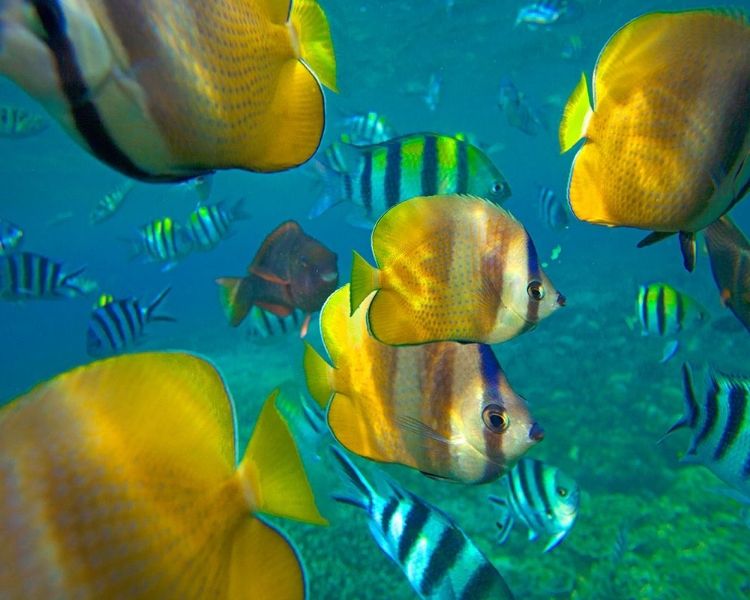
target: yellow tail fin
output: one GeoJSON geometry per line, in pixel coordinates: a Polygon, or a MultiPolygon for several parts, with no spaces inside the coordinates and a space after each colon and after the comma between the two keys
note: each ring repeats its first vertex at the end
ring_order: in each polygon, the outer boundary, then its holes
{"type": "Polygon", "coordinates": [[[373,291],[379,287],[379,270],[373,267],[360,255],[355,251],[353,251],[353,260],[351,276],[350,293],[350,315],[353,315],[357,309],[362,303],[373,291]]]}
{"type": "Polygon", "coordinates": [[[274,598],[274,600],[303,600],[305,596],[305,582],[304,573],[298,556],[289,541],[279,532],[257,518],[251,517],[243,521],[235,531],[231,552],[230,572],[228,600],[245,600],[253,598],[274,598]]]}
{"type": "Polygon", "coordinates": [[[328,364],[313,348],[309,343],[304,342],[305,348],[303,362],[308,389],[311,395],[322,408],[326,408],[333,392],[329,377],[331,368],[328,364]]]}
{"type": "Polygon", "coordinates": [[[292,32],[292,39],[296,41],[301,59],[307,63],[323,85],[337,93],[336,76],[336,61],[328,22],[325,13],[315,0],[294,0],[290,20],[292,32]]]}
{"type": "Polygon", "coordinates": [[[262,409],[244,456],[238,468],[238,473],[250,503],[251,510],[323,525],[329,523],[319,512],[297,448],[287,424],[276,408],[275,403],[278,388],[267,399],[262,409]]]}
{"type": "Polygon", "coordinates": [[[561,153],[564,153],[571,149],[577,142],[585,136],[586,131],[591,115],[593,112],[590,101],[586,77],[584,73],[576,87],[569,98],[564,109],[563,115],[559,131],[559,138],[561,153]]]}

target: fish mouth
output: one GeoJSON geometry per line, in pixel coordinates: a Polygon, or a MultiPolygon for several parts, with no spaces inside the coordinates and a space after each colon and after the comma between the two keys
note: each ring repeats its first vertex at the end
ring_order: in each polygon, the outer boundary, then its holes
{"type": "Polygon", "coordinates": [[[545,432],[544,428],[539,425],[538,423],[534,422],[531,427],[529,431],[528,436],[535,444],[543,440],[545,436],[545,432]]]}
{"type": "Polygon", "coordinates": [[[321,275],[321,280],[327,283],[330,283],[336,281],[338,277],[338,273],[334,271],[335,272],[331,272],[327,273],[321,275]]]}
{"type": "Polygon", "coordinates": [[[567,305],[567,301],[565,296],[558,292],[557,296],[556,303],[559,306],[565,306],[567,305]]]}

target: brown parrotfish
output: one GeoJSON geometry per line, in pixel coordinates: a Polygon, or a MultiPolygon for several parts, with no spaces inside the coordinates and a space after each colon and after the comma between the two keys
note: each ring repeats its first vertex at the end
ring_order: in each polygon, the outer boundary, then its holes
{"type": "Polygon", "coordinates": [[[324,129],[324,99],[321,84],[336,89],[335,60],[326,16],[315,0],[5,0],[0,5],[0,71],[40,102],[76,142],[107,165],[132,178],[151,182],[187,180],[220,169],[237,168],[260,172],[272,172],[299,166],[315,153],[324,129]]]}
{"type": "Polygon", "coordinates": [[[750,190],[750,28],[744,14],[724,8],[667,13],[655,11],[630,21],[609,40],[599,56],[593,76],[593,106],[584,74],[566,105],[560,129],[561,151],[568,152],[582,137],[586,140],[573,161],[567,193],[573,213],[581,220],[611,227],[622,226],[654,231],[638,245],[647,245],[679,232],[685,267],[692,271],[695,263],[695,234],[721,217],[750,190]]]}
{"type": "Polygon", "coordinates": [[[339,442],[352,452],[375,461],[405,465],[434,478],[469,484],[492,482],[509,470],[523,454],[543,438],[544,432],[530,414],[525,400],[512,389],[491,348],[487,345],[441,342],[412,346],[391,346],[380,342],[368,333],[366,317],[372,295],[349,317],[349,284],[331,295],[322,309],[320,318],[322,338],[333,365],[329,364],[306,343],[304,366],[309,392],[321,407],[327,408],[328,425],[339,442]]]}
{"type": "Polygon", "coordinates": [[[242,460],[238,463],[233,408],[222,378],[209,362],[186,353],[147,353],[119,356],[76,368],[37,386],[0,409],[0,596],[5,600],[49,599],[54,598],[168,600],[206,599],[301,600],[305,597],[305,577],[299,557],[285,535],[259,517],[260,512],[324,525],[289,428],[276,407],[277,391],[266,400],[242,460]]]}
{"type": "Polygon", "coordinates": [[[246,277],[228,277],[217,279],[220,286],[220,302],[231,325],[237,327],[245,318],[252,307],[257,306],[283,318],[292,314],[296,308],[307,314],[300,333],[301,337],[305,337],[311,314],[320,309],[328,296],[337,288],[338,280],[337,255],[321,243],[303,232],[299,224],[294,221],[288,221],[282,224],[265,239],[248,269],[246,277]]]}

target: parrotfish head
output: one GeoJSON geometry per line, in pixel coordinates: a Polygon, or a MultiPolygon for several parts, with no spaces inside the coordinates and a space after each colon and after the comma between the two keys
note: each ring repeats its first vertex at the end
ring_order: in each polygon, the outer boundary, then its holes
{"type": "Polygon", "coordinates": [[[337,255],[326,247],[310,237],[293,255],[290,266],[291,292],[295,306],[306,312],[314,312],[319,310],[329,295],[335,291],[338,286],[338,278],[337,255]]]}
{"type": "Polygon", "coordinates": [[[544,438],[544,430],[534,419],[530,413],[526,401],[513,390],[496,362],[496,367],[486,370],[483,390],[477,389],[478,394],[470,394],[461,407],[465,440],[475,453],[482,458],[484,471],[471,483],[484,483],[493,481],[510,470],[521,457],[533,446],[544,438]]]}

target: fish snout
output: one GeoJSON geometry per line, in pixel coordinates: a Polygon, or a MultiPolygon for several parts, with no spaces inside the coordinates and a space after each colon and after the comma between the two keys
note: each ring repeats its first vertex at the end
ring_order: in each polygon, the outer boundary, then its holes
{"type": "Polygon", "coordinates": [[[542,441],[545,435],[545,430],[538,423],[534,422],[531,427],[528,434],[530,439],[535,443],[542,441]]]}
{"type": "Polygon", "coordinates": [[[331,283],[337,281],[338,277],[338,272],[336,271],[329,271],[331,272],[324,273],[321,275],[321,279],[325,282],[327,283],[331,283]]]}
{"type": "Polygon", "coordinates": [[[567,302],[567,301],[565,296],[558,292],[556,303],[559,306],[566,306],[567,302]]]}

